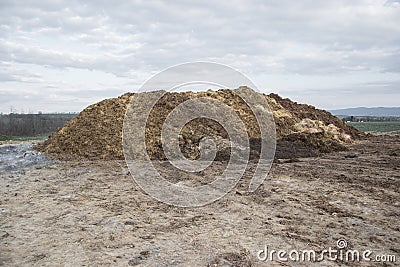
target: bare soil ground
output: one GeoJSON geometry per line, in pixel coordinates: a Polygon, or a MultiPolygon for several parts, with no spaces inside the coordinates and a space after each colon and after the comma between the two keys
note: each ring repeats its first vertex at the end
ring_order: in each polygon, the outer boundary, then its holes
{"type": "Polygon", "coordinates": [[[374,255],[396,255],[397,263],[390,263],[327,261],[315,263],[315,266],[394,266],[400,262],[400,136],[373,136],[349,146],[347,151],[335,152],[312,158],[303,158],[277,161],[263,185],[254,193],[246,193],[248,180],[241,181],[236,188],[223,198],[209,205],[197,208],[177,208],[158,202],[147,195],[135,184],[123,161],[63,161],[52,163],[45,167],[29,167],[11,171],[0,170],[0,265],[6,266],[313,266],[308,262],[262,262],[257,259],[257,252],[267,245],[271,249],[299,250],[312,249],[320,252],[331,247],[336,249],[336,242],[340,237],[347,240],[348,248],[360,250],[371,249],[374,255]]]}

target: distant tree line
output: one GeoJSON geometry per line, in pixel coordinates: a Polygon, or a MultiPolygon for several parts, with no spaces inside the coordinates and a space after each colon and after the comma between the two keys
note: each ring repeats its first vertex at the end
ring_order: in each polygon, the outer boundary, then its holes
{"type": "Polygon", "coordinates": [[[343,122],[400,122],[400,117],[390,116],[348,116],[341,118],[343,122]]]}
{"type": "Polygon", "coordinates": [[[68,121],[77,115],[76,113],[68,114],[12,114],[0,114],[0,135],[15,136],[35,136],[47,134],[51,133],[55,131],[60,127],[61,127],[68,121]]]}

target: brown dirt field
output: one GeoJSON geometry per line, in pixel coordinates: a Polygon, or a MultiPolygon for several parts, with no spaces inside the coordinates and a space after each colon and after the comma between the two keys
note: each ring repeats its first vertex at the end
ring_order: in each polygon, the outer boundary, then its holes
{"type": "MultiPolygon", "coordinates": [[[[130,176],[124,162],[118,160],[98,161],[61,161],[39,169],[25,168],[14,172],[0,171],[0,265],[5,266],[294,266],[311,266],[306,262],[259,262],[255,254],[266,245],[271,249],[314,249],[318,252],[335,246],[338,238],[346,238],[350,248],[361,250],[370,249],[376,254],[396,255],[398,265],[400,254],[400,174],[400,136],[370,136],[347,146],[347,150],[312,157],[287,160],[278,159],[263,185],[255,193],[248,193],[246,179],[240,182],[235,189],[221,199],[209,205],[197,208],[178,208],[158,202],[141,191],[130,176]]],[[[371,262],[349,263],[337,261],[325,261],[314,266],[396,266],[396,263],[375,263],[371,262]]]]}

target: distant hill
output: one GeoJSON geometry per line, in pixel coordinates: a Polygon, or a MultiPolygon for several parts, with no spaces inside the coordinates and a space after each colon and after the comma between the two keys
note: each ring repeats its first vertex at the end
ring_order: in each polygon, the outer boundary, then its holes
{"type": "Polygon", "coordinates": [[[355,108],[350,108],[344,109],[330,110],[328,111],[334,115],[338,115],[357,116],[395,116],[400,117],[400,107],[373,107],[369,108],[365,107],[359,107],[355,108]]]}

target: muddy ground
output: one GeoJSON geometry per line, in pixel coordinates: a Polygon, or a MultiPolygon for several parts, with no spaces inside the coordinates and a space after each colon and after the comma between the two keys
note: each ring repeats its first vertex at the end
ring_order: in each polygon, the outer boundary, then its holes
{"type": "Polygon", "coordinates": [[[65,161],[49,163],[42,165],[0,170],[0,265],[5,266],[274,266],[313,266],[308,262],[259,261],[256,253],[267,245],[269,249],[301,250],[312,249],[319,252],[330,247],[336,248],[336,241],[342,237],[347,241],[349,249],[372,250],[374,255],[396,255],[396,263],[377,263],[371,262],[349,263],[338,260],[315,263],[315,266],[397,266],[400,260],[400,136],[374,136],[350,145],[348,151],[335,152],[317,157],[277,161],[263,185],[255,193],[247,193],[246,179],[225,197],[209,205],[198,208],[179,208],[160,203],[148,196],[135,184],[123,161],[65,161]]]}

